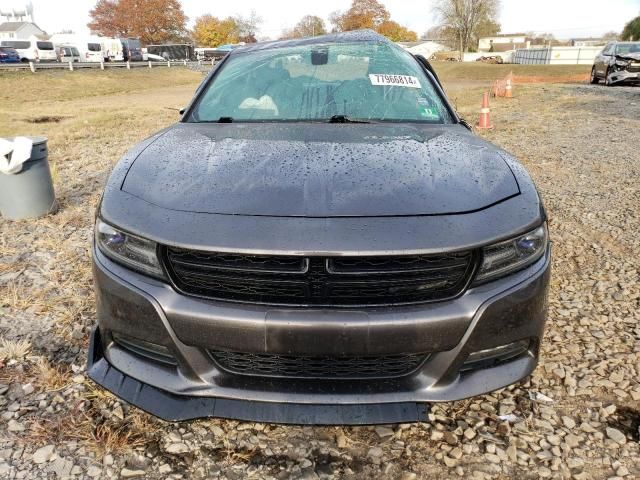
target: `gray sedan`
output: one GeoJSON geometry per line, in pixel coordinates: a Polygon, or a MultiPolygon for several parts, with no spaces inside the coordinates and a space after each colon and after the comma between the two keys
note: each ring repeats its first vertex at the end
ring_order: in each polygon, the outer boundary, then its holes
{"type": "Polygon", "coordinates": [[[91,378],[127,401],[169,421],[210,416],[267,422],[309,424],[368,424],[425,420],[430,402],[453,401],[499,389],[527,377],[536,366],[545,323],[550,272],[550,251],[545,210],[530,176],[510,154],[474,135],[451,107],[429,62],[408,52],[369,30],[306,39],[258,44],[232,50],[201,84],[180,122],[148,138],[125,155],[112,172],[97,212],[93,253],[98,322],[92,338],[87,367],[91,378]]]}

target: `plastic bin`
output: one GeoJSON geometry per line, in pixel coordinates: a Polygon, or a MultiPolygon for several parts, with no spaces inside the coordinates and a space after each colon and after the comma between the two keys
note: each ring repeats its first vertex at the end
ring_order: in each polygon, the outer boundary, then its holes
{"type": "Polygon", "coordinates": [[[57,207],[48,159],[47,138],[43,137],[29,137],[33,140],[33,145],[30,159],[23,163],[21,171],[15,174],[8,174],[0,173],[0,213],[3,218],[14,220],[39,217],[55,211],[57,207]]]}

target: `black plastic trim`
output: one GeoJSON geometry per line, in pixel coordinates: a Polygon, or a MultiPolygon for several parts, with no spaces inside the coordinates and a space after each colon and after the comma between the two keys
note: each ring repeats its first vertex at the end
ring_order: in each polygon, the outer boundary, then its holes
{"type": "Polygon", "coordinates": [[[263,402],[229,399],[223,398],[176,395],[146,384],[126,375],[109,364],[103,353],[100,331],[96,326],[91,334],[88,352],[87,368],[88,376],[95,382],[129,403],[166,421],[181,421],[212,417],[267,423],[302,425],[366,425],[404,423],[426,421],[430,404],[411,402],[380,404],[350,404],[346,405],[326,404],[306,404],[263,402]]]}

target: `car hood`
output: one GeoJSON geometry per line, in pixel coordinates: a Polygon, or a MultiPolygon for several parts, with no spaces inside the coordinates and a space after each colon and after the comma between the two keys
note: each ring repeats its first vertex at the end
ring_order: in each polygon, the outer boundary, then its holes
{"type": "Polygon", "coordinates": [[[235,124],[198,124],[180,123],[169,129],[142,152],[131,166],[122,185],[123,190],[148,202],[167,209],[191,212],[255,216],[346,217],[407,216],[464,213],[480,210],[519,194],[519,187],[512,172],[497,148],[471,134],[460,125],[424,126],[378,124],[241,123],[235,124]]]}
{"type": "Polygon", "coordinates": [[[616,55],[617,60],[618,59],[629,60],[633,60],[640,61],[640,52],[631,52],[626,54],[620,54],[616,55]]]}

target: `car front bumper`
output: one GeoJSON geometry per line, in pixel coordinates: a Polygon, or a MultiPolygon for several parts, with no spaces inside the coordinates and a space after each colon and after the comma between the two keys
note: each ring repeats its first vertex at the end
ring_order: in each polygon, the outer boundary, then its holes
{"type": "Polygon", "coordinates": [[[640,83],[640,72],[633,71],[633,72],[628,71],[624,70],[615,70],[609,74],[609,83],[613,84],[632,83],[640,83]]]}
{"type": "Polygon", "coordinates": [[[161,418],[173,421],[204,417],[217,417],[277,423],[310,424],[366,424],[407,422],[425,420],[428,403],[458,400],[492,391],[514,383],[530,374],[536,365],[546,317],[548,288],[550,275],[550,249],[536,264],[511,276],[470,289],[458,299],[421,305],[363,309],[286,309],[261,305],[242,305],[187,297],[176,292],[170,285],[133,272],[113,262],[94,249],[93,260],[99,327],[92,336],[87,368],[92,379],[128,402],[161,418]],[[213,349],[263,354],[304,355],[376,355],[429,352],[428,358],[416,371],[398,378],[344,380],[259,377],[231,373],[218,366],[208,352],[213,349]],[[527,340],[529,347],[515,358],[483,368],[463,368],[469,354],[513,343],[527,340]],[[114,333],[158,345],[170,352],[175,364],[164,363],[137,354],[113,340],[114,333]]]}

